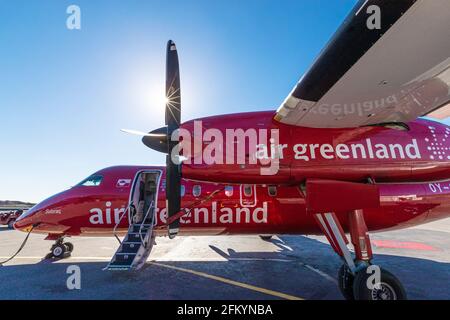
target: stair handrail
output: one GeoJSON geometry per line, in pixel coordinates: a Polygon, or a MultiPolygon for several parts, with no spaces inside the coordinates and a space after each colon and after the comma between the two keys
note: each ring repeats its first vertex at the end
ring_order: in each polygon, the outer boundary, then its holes
{"type": "MultiPolygon", "coordinates": [[[[146,244],[144,243],[144,239],[142,233],[142,229],[148,216],[148,215],[154,206],[154,201],[152,201],[140,225],[139,231],[139,235],[141,240],[141,242],[146,248],[146,244]]],[[[148,229],[147,232],[152,231],[154,223],[154,215],[151,224],[148,229]]],[[[154,209],[153,212],[154,214],[154,209]]]]}
{"type": "Polygon", "coordinates": [[[122,242],[117,235],[117,229],[120,224],[120,223],[127,212],[129,212],[132,205],[132,201],[125,209],[121,215],[120,216],[113,229],[113,234],[117,240],[118,240],[121,245],[122,243],[122,242]]]}

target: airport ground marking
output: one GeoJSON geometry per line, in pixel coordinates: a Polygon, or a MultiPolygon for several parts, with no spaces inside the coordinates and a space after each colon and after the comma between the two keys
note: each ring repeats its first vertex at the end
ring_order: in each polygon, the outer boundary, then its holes
{"type": "Polygon", "coordinates": [[[289,300],[305,300],[299,297],[272,290],[259,287],[244,283],[229,279],[209,274],[202,272],[184,268],[174,266],[160,263],[156,262],[151,262],[151,264],[183,272],[192,274],[221,282],[261,293],[289,300]]]}

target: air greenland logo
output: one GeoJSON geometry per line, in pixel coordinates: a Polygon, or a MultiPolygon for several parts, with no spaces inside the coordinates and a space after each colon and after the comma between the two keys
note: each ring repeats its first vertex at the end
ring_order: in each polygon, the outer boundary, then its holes
{"type": "MultiPolygon", "coordinates": [[[[249,224],[253,223],[258,224],[263,224],[268,223],[268,203],[263,201],[262,206],[258,206],[250,208],[242,207],[220,207],[217,202],[212,202],[210,207],[195,208],[186,216],[180,217],[180,224],[249,224]]],[[[89,210],[90,213],[89,222],[94,225],[102,225],[106,224],[110,225],[114,225],[118,223],[125,209],[124,207],[111,209],[111,202],[107,201],[104,208],[94,208],[89,210]]],[[[167,221],[167,212],[165,208],[156,208],[155,217],[156,215],[156,224],[165,224],[167,221]]],[[[126,218],[121,221],[126,224],[126,218]]]]}
{"type": "Polygon", "coordinates": [[[333,159],[387,159],[421,159],[420,151],[416,139],[412,139],[411,144],[404,145],[397,143],[390,144],[378,143],[374,144],[370,139],[366,139],[363,143],[341,144],[334,146],[331,144],[296,144],[294,147],[294,159],[308,161],[315,159],[320,155],[322,158],[330,160],[333,159]]]}
{"type": "Polygon", "coordinates": [[[450,136],[450,128],[445,128],[445,131],[437,132],[439,129],[433,126],[428,126],[430,134],[429,136],[425,138],[425,142],[427,146],[427,150],[429,151],[429,158],[432,160],[438,160],[436,159],[442,160],[447,159],[445,160],[450,160],[450,149],[447,144],[447,140],[450,136]]]}

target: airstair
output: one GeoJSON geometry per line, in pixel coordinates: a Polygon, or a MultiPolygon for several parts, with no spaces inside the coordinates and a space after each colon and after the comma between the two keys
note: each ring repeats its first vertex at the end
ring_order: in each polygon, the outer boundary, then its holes
{"type": "Polygon", "coordinates": [[[135,207],[131,204],[127,207],[114,228],[114,233],[116,236],[116,230],[122,219],[128,212],[128,217],[130,224],[127,234],[110,262],[104,270],[138,270],[144,265],[150,253],[155,242],[155,233],[152,231],[155,223],[155,206],[154,201],[152,201],[143,218],[136,221],[135,207]]]}

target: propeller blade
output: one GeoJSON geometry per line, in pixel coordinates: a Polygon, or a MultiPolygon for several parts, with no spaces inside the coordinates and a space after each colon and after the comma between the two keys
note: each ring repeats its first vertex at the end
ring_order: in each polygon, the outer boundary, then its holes
{"type": "Polygon", "coordinates": [[[180,123],[181,119],[181,98],[180,83],[179,62],[177,50],[175,43],[170,39],[167,44],[166,59],[166,98],[165,123],[168,128],[168,134],[170,135],[175,129],[179,128],[180,123]]]}
{"type": "MultiPolygon", "coordinates": [[[[172,160],[170,155],[166,155],[166,207],[169,218],[177,214],[181,209],[181,169],[180,165],[176,165],[172,160]]],[[[176,220],[169,225],[168,235],[171,239],[175,237],[179,230],[179,220],[176,220]]]]}
{"type": "MultiPolygon", "coordinates": [[[[171,141],[171,134],[180,127],[181,115],[181,100],[180,81],[179,62],[177,50],[175,43],[170,39],[167,44],[166,59],[166,96],[167,100],[165,114],[165,121],[167,128],[167,138],[168,154],[166,157],[166,206],[169,218],[177,214],[181,208],[181,166],[173,162],[171,157],[173,152],[178,153],[178,141],[171,141]]],[[[169,225],[169,238],[175,237],[179,229],[179,220],[176,220],[169,225]]]]}
{"type": "Polygon", "coordinates": [[[164,137],[164,138],[168,135],[165,133],[147,133],[136,130],[130,129],[121,129],[121,131],[129,134],[146,137],[164,137]]]}
{"type": "MultiPolygon", "coordinates": [[[[122,131],[132,134],[142,136],[142,141],[147,147],[167,154],[166,159],[166,208],[169,218],[180,212],[181,208],[181,166],[180,162],[184,159],[179,154],[178,141],[172,141],[171,138],[175,130],[179,129],[181,120],[181,98],[179,64],[178,55],[175,43],[169,39],[167,44],[166,59],[166,94],[167,102],[165,108],[165,122],[166,126],[155,130],[149,133],[126,129],[122,131]],[[172,156],[176,159],[176,164],[172,160],[172,156]]],[[[169,225],[168,229],[169,237],[171,238],[175,237],[179,229],[179,218],[169,225]]]]}

